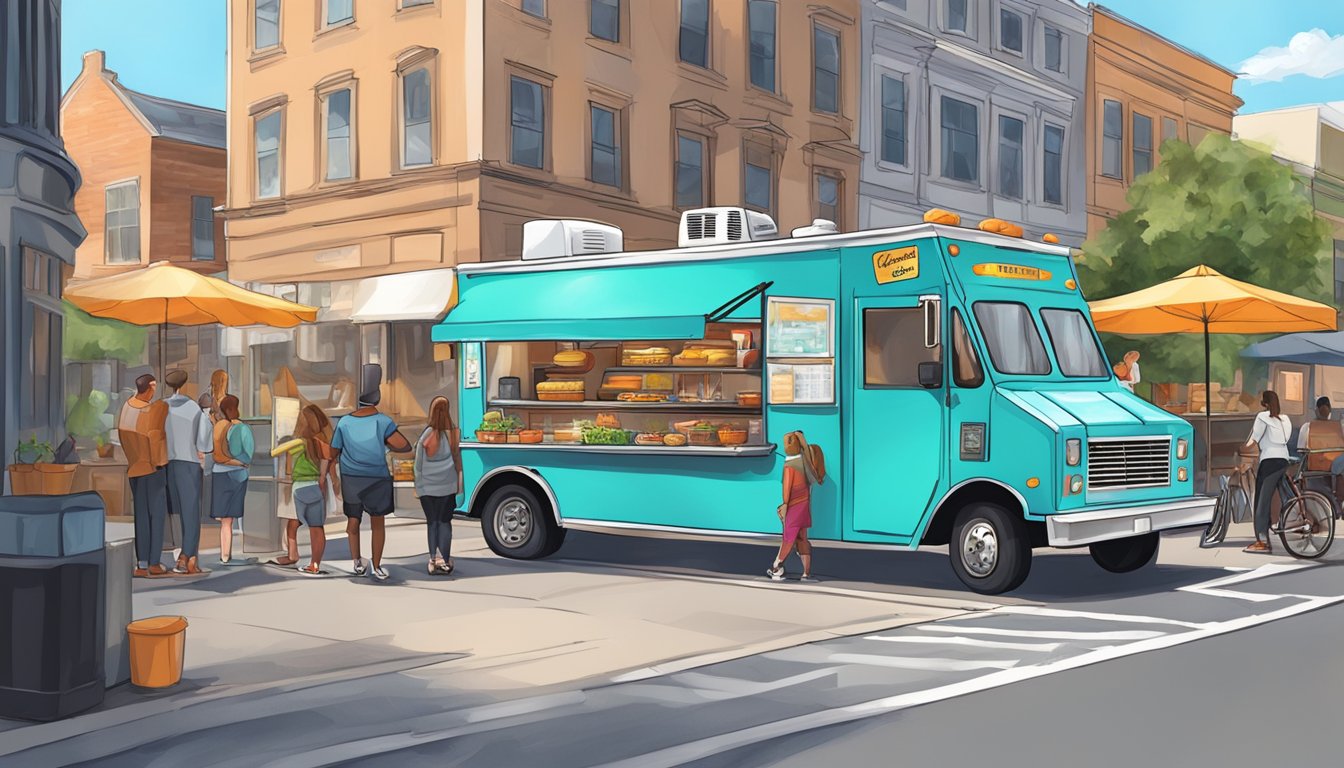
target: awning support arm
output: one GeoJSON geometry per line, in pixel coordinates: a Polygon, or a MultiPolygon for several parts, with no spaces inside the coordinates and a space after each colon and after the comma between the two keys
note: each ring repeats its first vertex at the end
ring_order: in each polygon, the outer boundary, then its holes
{"type": "Polygon", "coordinates": [[[763,282],[740,294],[706,315],[706,322],[719,322],[730,315],[755,297],[762,294],[773,285],[773,281],[763,282]]]}

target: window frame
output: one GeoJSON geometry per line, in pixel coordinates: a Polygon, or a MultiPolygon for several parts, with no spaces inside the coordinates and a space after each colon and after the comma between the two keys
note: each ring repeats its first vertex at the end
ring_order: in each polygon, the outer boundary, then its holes
{"type": "Polygon", "coordinates": [[[349,26],[354,24],[356,20],[356,0],[350,0],[351,11],[349,17],[337,20],[333,22],[329,16],[331,0],[317,0],[319,6],[318,10],[319,28],[319,32],[324,32],[349,26]]]}
{"type": "Polygon", "coordinates": [[[543,19],[549,18],[548,15],[547,0],[535,0],[535,2],[539,2],[541,6],[541,10],[540,14],[530,11],[527,7],[529,0],[519,0],[518,10],[523,13],[534,18],[543,19]]]}
{"type": "Polygon", "coordinates": [[[252,193],[254,201],[263,202],[284,198],[286,105],[282,103],[254,112],[251,116],[252,130],[250,130],[252,178],[253,176],[252,193]],[[260,169],[261,159],[258,137],[258,130],[261,122],[273,116],[277,117],[279,125],[275,152],[277,168],[277,192],[272,195],[262,195],[262,182],[260,169]]]}
{"type": "Polygon", "coordinates": [[[995,173],[994,194],[1001,198],[1020,201],[1026,200],[1027,185],[1025,176],[1026,170],[1028,123],[1026,116],[998,110],[995,114],[995,173]],[[1004,159],[1005,139],[1003,130],[1005,121],[1015,121],[1020,128],[1021,137],[1016,148],[1017,158],[1017,185],[1016,194],[1004,190],[1004,159]]]}
{"type": "Polygon", "coordinates": [[[398,0],[397,11],[405,11],[418,8],[431,7],[437,5],[438,0],[398,0]]]}
{"type": "MultiPolygon", "coordinates": [[[[779,154],[773,144],[765,140],[747,135],[742,138],[741,187],[741,200],[744,208],[765,213],[773,218],[778,205],[779,165],[779,154]],[[760,206],[748,202],[748,166],[759,168],[767,168],[769,172],[769,187],[770,207],[763,210],[760,206]],[[752,162],[753,153],[765,153],[768,158],[768,167],[752,162]]],[[[758,159],[761,154],[755,154],[758,159]]]]}
{"type": "Polygon", "coordinates": [[[1000,4],[998,8],[998,15],[996,27],[996,49],[1020,58],[1025,58],[1026,46],[1026,19],[1023,13],[1000,4]],[[1016,18],[1018,26],[1017,34],[1019,47],[1015,49],[1007,46],[1004,39],[1004,25],[1009,16],[1016,18]]]}
{"type": "Polygon", "coordinates": [[[352,79],[343,79],[317,89],[317,120],[319,128],[319,159],[318,176],[320,185],[337,185],[350,183],[359,179],[357,121],[357,91],[356,82],[352,79]],[[329,101],[330,97],[343,91],[349,92],[349,102],[347,132],[349,176],[335,179],[328,177],[330,150],[329,101]]]}
{"type": "MultiPolygon", "coordinates": [[[[920,385],[918,381],[918,364],[925,362],[934,362],[921,359],[916,362],[914,373],[915,377],[913,384],[889,384],[873,383],[869,377],[868,334],[870,312],[899,312],[918,313],[922,329],[924,311],[923,306],[887,306],[863,307],[859,313],[859,332],[860,356],[862,360],[861,381],[861,388],[865,390],[911,390],[934,391],[920,385]]],[[[931,349],[937,350],[937,363],[945,367],[947,363],[944,345],[941,338],[940,343],[931,349]]],[[[928,350],[923,346],[922,339],[919,344],[919,348],[928,350]]]]}
{"type": "Polygon", "coordinates": [[[417,170],[435,166],[439,160],[438,133],[440,111],[438,107],[438,87],[437,50],[423,49],[402,58],[397,67],[395,78],[396,130],[395,145],[395,168],[397,172],[417,170]],[[428,95],[429,157],[425,163],[408,164],[406,154],[408,124],[407,120],[406,85],[408,76],[422,71],[426,71],[428,95]]]}
{"type": "Polygon", "coordinates": [[[586,177],[589,182],[623,192],[626,188],[625,177],[627,166],[624,157],[624,150],[627,145],[624,134],[626,121],[624,108],[615,106],[599,100],[592,99],[588,101],[588,120],[586,134],[587,151],[586,177]],[[595,134],[594,118],[597,110],[611,115],[613,144],[610,148],[614,159],[614,177],[610,182],[597,179],[595,171],[596,165],[594,161],[598,146],[595,134]]]}
{"type": "Polygon", "coordinates": [[[811,98],[811,111],[817,114],[838,117],[842,116],[844,109],[843,97],[844,91],[844,56],[843,35],[841,31],[813,19],[812,24],[811,98]],[[836,71],[832,73],[822,69],[818,56],[819,44],[822,35],[829,35],[834,38],[836,54],[836,71]],[[818,74],[823,72],[834,77],[834,110],[826,109],[818,105],[819,87],[818,74]]]}
{"type": "Polygon", "coordinates": [[[776,96],[780,95],[778,46],[779,38],[779,0],[748,0],[745,4],[747,39],[747,81],[749,87],[776,96]],[[752,23],[752,8],[758,5],[771,7],[773,11],[773,22],[769,32],[770,41],[769,76],[772,85],[768,88],[756,82],[753,64],[756,58],[753,42],[754,30],[752,23]]]}
{"type": "Polygon", "coordinates": [[[1141,174],[1152,170],[1155,166],[1155,156],[1154,135],[1156,124],[1152,116],[1141,113],[1136,110],[1131,110],[1131,150],[1130,154],[1131,170],[1131,177],[1137,179],[1141,174]],[[1138,123],[1142,120],[1147,120],[1146,147],[1140,147],[1139,140],[1141,134],[1138,123]],[[1146,157],[1147,168],[1143,171],[1139,171],[1139,159],[1141,155],[1146,157]]]}
{"type": "Polygon", "coordinates": [[[959,307],[951,307],[949,323],[951,355],[950,364],[952,371],[952,385],[961,389],[975,389],[984,385],[987,379],[984,366],[970,330],[970,326],[965,322],[959,307]],[[966,348],[969,352],[971,362],[975,370],[975,378],[963,381],[960,377],[959,354],[957,348],[957,338],[959,334],[964,339],[966,348]]]}
{"type": "Polygon", "coordinates": [[[1103,177],[1123,181],[1124,177],[1125,154],[1124,149],[1124,106],[1121,101],[1103,97],[1101,101],[1101,129],[1098,134],[1101,142],[1101,150],[1098,157],[1098,174],[1103,177]],[[1118,135],[1113,135],[1107,132],[1107,111],[1112,104],[1118,113],[1118,135]],[[1115,142],[1117,170],[1113,173],[1107,168],[1106,159],[1106,146],[1111,142],[1115,142]]]}
{"type": "Polygon", "coordinates": [[[981,146],[981,138],[983,131],[981,116],[984,105],[961,95],[944,92],[939,92],[938,108],[939,166],[939,178],[947,182],[970,186],[976,189],[983,189],[983,152],[981,146]],[[960,131],[944,125],[946,101],[954,102],[973,108],[975,117],[974,124],[976,129],[974,145],[976,154],[973,170],[975,175],[970,179],[964,179],[946,173],[948,155],[950,144],[943,135],[945,131],[960,131]]]}
{"type": "Polygon", "coordinates": [[[21,244],[18,248],[20,286],[19,335],[22,340],[19,345],[20,369],[16,373],[19,381],[17,411],[19,429],[50,436],[56,427],[63,423],[62,415],[64,391],[59,385],[63,367],[64,312],[62,306],[62,261],[47,251],[21,244]],[[33,324],[36,313],[42,313],[48,325],[44,354],[46,365],[43,376],[38,376],[36,343],[39,337],[33,324]],[[28,267],[31,262],[33,268],[30,276],[28,267]]]}
{"type": "Polygon", "coordinates": [[[845,175],[841,170],[819,166],[812,169],[813,182],[812,187],[812,202],[811,206],[813,219],[823,219],[833,222],[840,231],[844,230],[845,175]],[[834,216],[827,216],[822,214],[821,188],[823,180],[833,183],[835,187],[834,216]]]}
{"type": "Polygon", "coordinates": [[[624,27],[626,14],[623,8],[624,0],[587,0],[588,12],[588,37],[597,40],[616,45],[621,45],[625,43],[624,27]],[[614,5],[616,15],[615,22],[615,38],[609,38],[599,34],[594,29],[594,8],[597,3],[610,3],[614,5]]]}
{"type": "Polygon", "coordinates": [[[1066,173],[1068,148],[1067,142],[1068,136],[1067,127],[1046,121],[1042,121],[1041,204],[1048,206],[1063,208],[1068,196],[1068,178],[1066,173]],[[1050,200],[1046,192],[1049,175],[1046,166],[1046,162],[1051,154],[1056,154],[1049,152],[1046,137],[1051,129],[1058,131],[1060,135],[1060,150],[1057,154],[1059,159],[1058,173],[1059,179],[1059,200],[1050,200]]]}
{"type": "Polygon", "coordinates": [[[1166,115],[1162,115],[1160,124],[1161,138],[1159,145],[1170,139],[1175,139],[1180,140],[1180,124],[1177,118],[1166,115]],[[1167,129],[1168,125],[1172,129],[1169,136],[1167,129]]]}
{"type": "Polygon", "coordinates": [[[942,0],[939,2],[940,24],[943,32],[971,38],[976,38],[974,6],[972,0],[942,0]],[[959,28],[951,26],[952,9],[951,5],[954,1],[963,3],[964,10],[962,14],[965,26],[959,28]]]}
{"type": "Polygon", "coordinates": [[[713,15],[712,0],[695,0],[704,2],[705,14],[703,34],[704,41],[703,48],[703,63],[690,60],[684,56],[684,44],[683,35],[686,28],[686,0],[678,0],[678,21],[677,58],[678,62],[702,69],[712,71],[713,55],[711,34],[713,15]]]}
{"type": "MultiPolygon", "coordinates": [[[[140,176],[109,182],[104,187],[104,205],[103,228],[104,247],[103,252],[103,264],[110,266],[138,265],[144,262],[143,233],[143,202],[141,198],[140,176]],[[130,210],[135,210],[136,250],[135,258],[129,259],[119,256],[118,260],[112,261],[109,249],[112,239],[108,236],[113,230],[108,225],[108,217],[113,213],[120,213],[130,210]],[[114,211],[108,207],[108,196],[110,192],[133,186],[135,190],[135,208],[119,208],[114,211]]],[[[120,224],[116,229],[118,234],[130,225],[120,224]]],[[[117,240],[119,253],[121,244],[119,235],[117,240]]]]}
{"type": "Polygon", "coordinates": [[[191,262],[209,262],[217,260],[217,252],[215,240],[216,222],[214,211],[214,196],[200,195],[190,196],[192,226],[191,231],[191,262]],[[197,249],[198,236],[196,230],[198,225],[208,224],[210,228],[210,236],[208,241],[210,248],[208,255],[202,255],[197,249]],[[197,218],[197,202],[201,200],[207,201],[206,209],[210,214],[208,219],[197,218]]]}
{"type": "Polygon", "coordinates": [[[710,159],[709,139],[702,134],[681,130],[674,131],[673,170],[673,189],[672,194],[673,208],[679,211],[692,210],[710,205],[710,159]],[[699,202],[693,205],[683,206],[679,197],[680,168],[686,164],[681,161],[681,143],[683,139],[697,144],[699,148],[699,163],[700,185],[699,202]]]}
{"type": "Polygon", "coordinates": [[[251,24],[249,30],[249,36],[251,43],[252,54],[259,54],[275,52],[283,50],[283,32],[284,0],[251,0],[250,8],[251,12],[251,24]],[[260,17],[258,13],[259,7],[263,2],[271,2],[275,3],[276,12],[275,27],[275,43],[263,46],[259,44],[258,26],[260,17]]]}
{"type": "Polygon", "coordinates": [[[877,79],[876,110],[878,121],[876,128],[877,142],[876,162],[881,166],[888,166],[906,169],[910,167],[909,124],[910,117],[909,102],[909,89],[904,75],[879,70],[877,79]],[[885,97],[885,85],[889,81],[899,86],[901,95],[900,126],[901,159],[897,161],[885,157],[888,109],[885,97]]]}
{"type": "Polygon", "coordinates": [[[1097,337],[1095,328],[1092,324],[1087,322],[1087,315],[1077,308],[1061,307],[1043,307],[1039,309],[1040,323],[1045,329],[1045,340],[1049,340],[1048,355],[1053,358],[1061,375],[1067,378],[1076,379],[1104,380],[1111,378],[1112,372],[1108,367],[1104,348],[1097,337]],[[1102,372],[1096,375],[1072,374],[1066,372],[1060,359],[1050,322],[1046,317],[1046,312],[1071,313],[1082,318],[1089,331],[1089,337],[1093,342],[1093,348],[1101,365],[1102,372]]]}
{"type": "Polygon", "coordinates": [[[1061,76],[1067,76],[1069,68],[1067,64],[1068,58],[1068,37],[1063,29],[1047,22],[1042,24],[1041,51],[1041,66],[1043,70],[1061,76]],[[1049,66],[1049,41],[1052,30],[1056,35],[1059,41],[1058,45],[1059,69],[1054,69],[1049,66]]]}
{"type": "Polygon", "coordinates": [[[1036,339],[1040,344],[1046,367],[1044,372],[1027,372],[1023,373],[1006,371],[1000,368],[994,353],[994,348],[987,335],[985,341],[987,354],[990,364],[996,373],[1008,376],[1035,377],[1049,377],[1054,371],[1054,363],[1052,359],[1050,349],[1046,347],[1044,338],[1041,334],[1038,319],[1027,304],[1017,301],[991,299],[975,301],[971,306],[971,312],[975,319],[978,327],[984,328],[984,324],[978,313],[977,308],[981,305],[1008,305],[1021,307],[1030,320],[1036,339]]]}
{"type": "Polygon", "coordinates": [[[508,112],[508,141],[507,156],[509,164],[521,168],[527,168],[536,171],[544,171],[549,170],[552,155],[549,145],[551,111],[550,104],[550,85],[529,77],[524,73],[510,70],[507,74],[508,80],[507,98],[508,112]],[[513,121],[513,88],[515,80],[539,88],[541,112],[539,125],[541,161],[540,165],[518,162],[515,156],[514,135],[518,127],[513,121]]]}

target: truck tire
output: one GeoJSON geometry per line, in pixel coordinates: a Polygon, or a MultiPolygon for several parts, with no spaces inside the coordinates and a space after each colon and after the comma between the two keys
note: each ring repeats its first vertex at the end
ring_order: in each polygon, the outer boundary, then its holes
{"type": "Polygon", "coordinates": [[[489,547],[494,553],[503,557],[528,560],[541,558],[553,553],[559,546],[563,532],[555,523],[548,507],[531,488],[521,484],[509,484],[496,489],[488,498],[482,512],[481,521],[483,534],[489,547]]]}
{"type": "Polygon", "coordinates": [[[1091,555],[1095,562],[1104,569],[1113,573],[1128,573],[1143,567],[1154,560],[1159,547],[1160,537],[1158,531],[1140,535],[1092,543],[1089,547],[1091,555]]]}
{"type": "Polygon", "coordinates": [[[954,523],[948,550],[953,570],[966,587],[980,594],[1000,594],[1018,588],[1025,580],[1030,570],[1031,550],[1028,532],[1020,517],[995,504],[979,502],[970,504],[959,511],[954,523]]]}

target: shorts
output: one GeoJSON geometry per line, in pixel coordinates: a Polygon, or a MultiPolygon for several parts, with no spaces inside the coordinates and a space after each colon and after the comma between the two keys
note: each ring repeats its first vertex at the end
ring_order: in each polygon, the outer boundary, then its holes
{"type": "Polygon", "coordinates": [[[363,513],[367,512],[371,517],[383,517],[394,512],[393,483],[391,477],[367,477],[344,475],[341,479],[344,515],[355,520],[362,519],[363,513]]]}
{"type": "Polygon", "coordinates": [[[325,524],[326,510],[325,496],[320,485],[313,484],[295,488],[292,493],[296,518],[305,525],[312,527],[321,527],[325,524]]]}

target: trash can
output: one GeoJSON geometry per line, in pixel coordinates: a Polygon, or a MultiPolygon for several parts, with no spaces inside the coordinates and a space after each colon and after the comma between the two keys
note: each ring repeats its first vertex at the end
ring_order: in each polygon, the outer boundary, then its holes
{"type": "Polygon", "coordinates": [[[131,622],[127,627],[130,645],[131,681],[136,686],[147,688],[164,688],[178,684],[181,679],[184,662],[186,619],[180,616],[160,616],[131,622]]]}
{"type": "Polygon", "coordinates": [[[104,698],[105,602],[104,502],[96,493],[60,496],[0,497],[0,717],[45,721],[63,718],[100,704],[104,698]]]}

